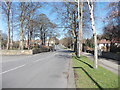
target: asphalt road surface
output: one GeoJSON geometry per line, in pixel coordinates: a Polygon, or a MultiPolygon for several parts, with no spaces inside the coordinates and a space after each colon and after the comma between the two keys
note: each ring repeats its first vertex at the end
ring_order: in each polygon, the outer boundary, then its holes
{"type": "Polygon", "coordinates": [[[16,56],[2,56],[2,73],[0,73],[2,76],[2,88],[67,88],[68,86],[68,74],[69,64],[71,59],[70,58],[70,52],[66,50],[62,49],[59,47],[57,47],[57,51],[53,52],[49,52],[41,53],[33,55],[25,56],[26,55],[16,56]]]}

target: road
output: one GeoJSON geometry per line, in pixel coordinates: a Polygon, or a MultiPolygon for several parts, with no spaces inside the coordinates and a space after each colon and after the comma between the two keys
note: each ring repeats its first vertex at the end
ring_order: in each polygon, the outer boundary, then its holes
{"type": "MultiPolygon", "coordinates": [[[[49,52],[41,53],[33,55],[25,56],[26,55],[16,56],[3,56],[2,59],[2,73],[0,73],[2,76],[2,88],[68,88],[68,80],[69,72],[71,57],[70,52],[66,50],[62,49],[61,50],[58,46],[57,51],[53,52],[49,52]]],[[[74,78],[73,76],[72,78],[74,78]]]]}

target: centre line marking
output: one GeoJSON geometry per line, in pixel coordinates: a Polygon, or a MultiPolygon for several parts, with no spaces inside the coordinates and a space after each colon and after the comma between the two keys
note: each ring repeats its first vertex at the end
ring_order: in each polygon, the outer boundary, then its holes
{"type": "Polygon", "coordinates": [[[9,70],[5,71],[1,73],[0,74],[2,74],[15,70],[25,66],[26,64],[19,66],[9,70]]]}

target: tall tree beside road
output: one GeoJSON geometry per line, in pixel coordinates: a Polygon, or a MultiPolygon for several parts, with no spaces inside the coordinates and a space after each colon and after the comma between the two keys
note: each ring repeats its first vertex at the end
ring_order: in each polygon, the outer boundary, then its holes
{"type": "MultiPolygon", "coordinates": [[[[77,3],[75,2],[65,2],[67,3],[63,3],[63,7],[65,7],[62,13],[60,12],[59,16],[60,15],[62,15],[62,18],[61,18],[63,22],[66,22],[61,24],[61,25],[67,28],[64,29],[67,29],[70,33],[71,31],[72,39],[74,39],[73,42],[72,46],[73,44],[73,48],[76,53],[77,56],[77,48],[78,44],[77,46],[78,31],[78,20],[77,19],[78,17],[77,12],[78,14],[77,9],[77,3]]],[[[58,11],[59,14],[60,9],[59,11],[59,7],[57,11],[58,11]]]]}
{"type": "Polygon", "coordinates": [[[20,2],[19,5],[19,7],[18,7],[20,11],[19,19],[20,21],[20,38],[19,49],[23,50],[24,48],[24,29],[23,31],[24,27],[24,22],[26,19],[25,20],[26,12],[26,11],[28,7],[26,4],[26,2],[20,2]]]}
{"type": "Polygon", "coordinates": [[[55,24],[50,21],[48,17],[44,14],[39,14],[41,15],[37,15],[35,19],[32,21],[36,23],[35,24],[34,28],[36,28],[35,32],[37,33],[35,35],[39,37],[41,41],[41,44],[44,45],[45,45],[46,39],[49,38],[49,39],[55,36],[54,33],[55,35],[55,29],[53,29],[57,26],[55,24]]]}
{"type": "Polygon", "coordinates": [[[13,49],[13,41],[14,35],[14,31],[16,27],[15,28],[16,20],[16,15],[15,17],[16,13],[16,10],[15,5],[16,4],[12,3],[11,10],[10,14],[11,14],[10,20],[11,26],[11,36],[10,49],[13,49]]]}
{"type": "Polygon", "coordinates": [[[89,7],[91,20],[93,33],[94,41],[94,47],[95,45],[94,52],[94,68],[97,69],[98,67],[98,57],[97,44],[97,38],[95,26],[94,19],[94,4],[92,0],[87,0],[88,5],[89,7]]]}
{"type": "Polygon", "coordinates": [[[120,41],[120,1],[118,2],[113,2],[109,3],[107,7],[106,7],[108,11],[105,21],[106,19],[107,23],[104,28],[103,30],[103,34],[102,38],[104,38],[111,41],[110,48],[110,52],[119,52],[120,51],[120,47],[118,43],[118,45],[115,44],[115,42],[119,43],[120,41]]]}
{"type": "MultiPolygon", "coordinates": [[[[41,6],[42,5],[38,2],[39,3],[35,2],[20,2],[18,8],[19,12],[20,11],[19,15],[20,25],[20,41],[19,48],[23,50],[24,48],[24,38],[25,36],[24,35],[27,28],[28,30],[28,40],[31,41],[31,40],[33,33],[33,19],[35,18],[32,18],[36,15],[34,15],[36,10],[40,8],[41,6]]],[[[29,43],[30,43],[29,41],[28,46],[29,48],[29,43]]]]}
{"type": "Polygon", "coordinates": [[[32,38],[34,33],[34,21],[33,20],[37,15],[36,11],[41,7],[41,4],[38,2],[28,2],[27,5],[28,3],[27,7],[28,6],[27,12],[27,16],[24,17],[27,19],[26,22],[28,26],[27,30],[28,29],[27,33],[28,35],[28,49],[30,49],[31,43],[32,38]]]}
{"type": "MultiPolygon", "coordinates": [[[[53,6],[55,7],[53,8],[54,10],[55,11],[59,14],[57,15],[61,18],[57,18],[62,20],[61,21],[62,23],[58,26],[62,26],[66,28],[64,29],[67,30],[72,33],[71,34],[72,39],[74,39],[73,41],[73,45],[72,43],[74,50],[75,51],[77,56],[80,56],[80,52],[79,54],[78,51],[82,51],[82,43],[83,31],[84,33],[88,28],[87,29],[84,27],[88,26],[87,27],[89,26],[88,22],[89,20],[89,16],[90,16],[88,12],[88,7],[87,3],[84,2],[84,6],[82,1],[81,3],[80,1],[79,9],[79,10],[78,11],[78,3],[76,2],[63,2],[65,3],[60,3],[61,6],[59,6],[63,8],[59,8],[57,4],[53,6]],[[79,40],[81,42],[80,47],[80,49],[78,45],[79,40]],[[78,21],[78,16],[80,17],[78,21]],[[80,10],[79,15],[78,12],[80,10]],[[78,32],[79,30],[80,28],[80,32],[78,32]],[[78,39],[78,35],[80,36],[78,39]]],[[[87,32],[92,32],[90,31],[85,32],[87,33],[86,35],[89,33],[87,32]]]]}
{"type": "Polygon", "coordinates": [[[103,37],[110,40],[111,42],[111,40],[116,38],[116,39],[120,40],[120,24],[119,26],[120,22],[120,1],[118,2],[113,2],[109,3],[108,7],[107,5],[108,13],[105,20],[109,22],[108,23],[104,28],[104,30],[103,37]]]}
{"type": "Polygon", "coordinates": [[[7,45],[7,50],[10,49],[10,15],[12,2],[3,2],[2,4],[2,8],[3,12],[7,18],[7,24],[8,32],[7,45]]]}
{"type": "Polygon", "coordinates": [[[78,16],[79,26],[78,30],[79,28],[78,33],[78,57],[80,57],[82,50],[82,36],[83,22],[83,5],[84,5],[82,0],[80,5],[80,1],[78,0],[78,16]]]}

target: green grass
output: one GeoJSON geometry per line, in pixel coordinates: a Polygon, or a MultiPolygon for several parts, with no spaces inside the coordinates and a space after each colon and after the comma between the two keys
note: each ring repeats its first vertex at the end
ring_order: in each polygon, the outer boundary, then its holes
{"type": "Polygon", "coordinates": [[[86,57],[85,56],[81,56],[81,58],[76,58],[78,57],[73,56],[73,66],[75,74],[75,79],[76,87],[79,88],[101,88],[99,89],[108,88],[118,88],[119,84],[118,86],[118,75],[117,75],[113,73],[108,70],[104,69],[103,67],[99,66],[98,69],[94,69],[93,66],[93,62],[86,57]]]}

